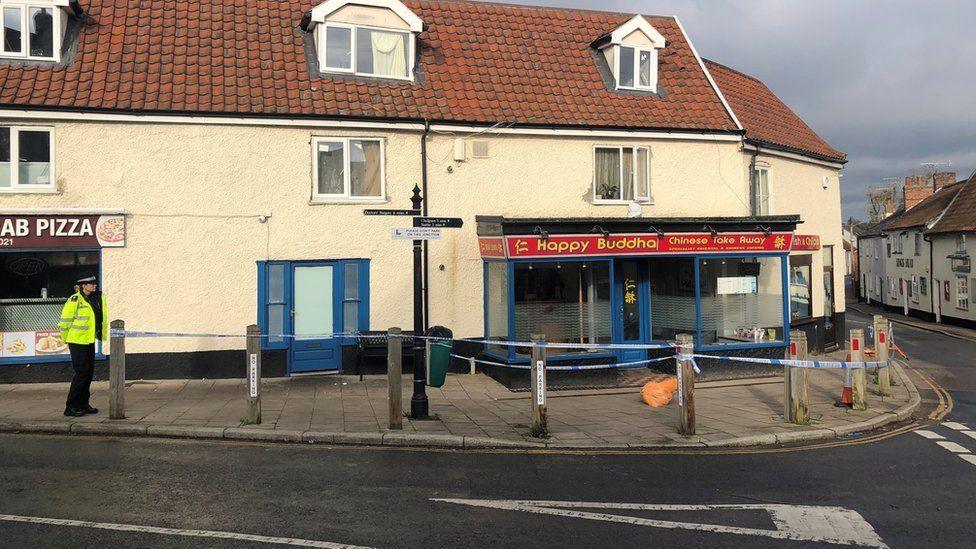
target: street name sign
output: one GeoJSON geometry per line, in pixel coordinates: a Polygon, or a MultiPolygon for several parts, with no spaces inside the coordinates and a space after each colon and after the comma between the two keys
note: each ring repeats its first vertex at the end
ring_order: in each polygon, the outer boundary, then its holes
{"type": "Polygon", "coordinates": [[[391,229],[391,238],[394,240],[437,240],[441,239],[441,230],[438,228],[423,228],[414,227],[410,228],[395,228],[391,229]]]}
{"type": "Polygon", "coordinates": [[[421,214],[420,209],[364,209],[363,214],[367,216],[417,216],[421,214]]]}
{"type": "Polygon", "coordinates": [[[463,225],[463,221],[461,218],[443,217],[415,217],[413,222],[414,227],[450,228],[461,228],[463,225]]]}

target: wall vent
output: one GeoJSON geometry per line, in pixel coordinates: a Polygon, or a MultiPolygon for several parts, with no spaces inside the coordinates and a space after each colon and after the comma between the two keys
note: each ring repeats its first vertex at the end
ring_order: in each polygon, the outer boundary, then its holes
{"type": "Polygon", "coordinates": [[[472,157],[477,158],[488,158],[489,154],[489,145],[488,141],[472,141],[472,157]]]}

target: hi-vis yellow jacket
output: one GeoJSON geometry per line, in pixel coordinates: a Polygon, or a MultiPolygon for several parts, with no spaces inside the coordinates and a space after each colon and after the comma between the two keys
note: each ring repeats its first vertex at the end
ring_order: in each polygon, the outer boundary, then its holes
{"type": "MultiPolygon", "coordinates": [[[[59,326],[62,342],[76,344],[92,344],[95,340],[95,317],[93,309],[80,292],[76,292],[66,302],[62,311],[59,326]]],[[[102,305],[102,337],[103,341],[108,338],[109,332],[107,307],[104,293],[100,293],[102,305]]]]}

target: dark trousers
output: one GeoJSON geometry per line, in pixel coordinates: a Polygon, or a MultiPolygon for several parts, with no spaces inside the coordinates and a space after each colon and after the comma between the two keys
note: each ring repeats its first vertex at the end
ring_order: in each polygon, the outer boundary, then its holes
{"type": "Polygon", "coordinates": [[[66,408],[83,408],[89,405],[90,393],[90,386],[93,377],[95,345],[91,344],[86,345],[68,343],[75,375],[71,383],[66,403],[66,408]]]}

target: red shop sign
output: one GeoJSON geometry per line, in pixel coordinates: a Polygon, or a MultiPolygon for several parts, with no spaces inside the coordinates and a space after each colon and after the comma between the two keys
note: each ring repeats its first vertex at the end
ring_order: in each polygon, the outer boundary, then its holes
{"type": "Polygon", "coordinates": [[[792,233],[722,233],[715,235],[699,233],[679,233],[662,235],[650,234],[572,235],[554,235],[544,239],[538,236],[505,236],[505,249],[508,258],[583,257],[616,256],[635,256],[668,254],[738,252],[787,252],[791,250],[792,233]]]}
{"type": "Polygon", "coordinates": [[[480,253],[483,258],[505,258],[505,247],[503,237],[479,237],[479,247],[480,253]]]}
{"type": "Polygon", "coordinates": [[[123,247],[125,243],[125,219],[123,215],[10,215],[0,214],[0,249],[32,249],[123,247]]]}
{"type": "Polygon", "coordinates": [[[793,236],[792,250],[794,251],[803,250],[816,251],[821,249],[821,241],[819,235],[803,235],[797,234],[793,236]]]}

